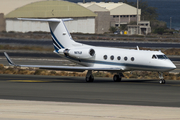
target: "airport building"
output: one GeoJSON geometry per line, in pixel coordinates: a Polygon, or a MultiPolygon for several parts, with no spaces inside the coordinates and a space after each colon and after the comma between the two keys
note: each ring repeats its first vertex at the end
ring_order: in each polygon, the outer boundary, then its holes
{"type": "Polygon", "coordinates": [[[26,32],[33,31],[44,31],[49,32],[49,28],[47,22],[26,21],[22,21],[15,19],[18,18],[43,18],[68,18],[70,17],[74,19],[73,21],[69,21],[65,22],[65,23],[67,27],[70,32],[74,32],[79,33],[77,32],[84,33],[95,33],[95,18],[97,15],[91,11],[81,6],[71,2],[63,1],[41,1],[39,2],[34,2],[18,8],[14,10],[6,15],[5,14],[6,20],[6,31],[26,32]]]}
{"type": "MultiPolygon", "coordinates": [[[[108,20],[110,26],[119,27],[124,24],[127,24],[131,22],[137,22],[137,8],[136,8],[125,3],[119,2],[118,3],[110,2],[107,3],[103,2],[98,3],[94,2],[89,2],[85,3],[77,3],[80,5],[98,14],[98,16],[103,14],[103,17],[99,22],[107,21],[108,20]],[[105,19],[106,18],[107,18],[109,19],[105,19]]],[[[141,9],[138,9],[138,25],[128,25],[128,29],[127,34],[131,35],[136,34],[146,34],[151,33],[150,21],[141,21],[141,9]]]]}
{"type": "MultiPolygon", "coordinates": [[[[103,2],[98,3],[94,2],[90,2],[86,3],[77,3],[80,5],[94,12],[105,12],[109,11],[111,13],[109,14],[110,20],[110,26],[114,26],[118,27],[122,24],[127,24],[133,21],[137,21],[137,8],[136,8],[125,3],[119,2],[118,3],[110,2],[107,3],[103,2]]],[[[138,9],[138,18],[140,22],[141,13],[141,9],[138,9]]]]}
{"type": "MultiPolygon", "coordinates": [[[[94,2],[84,3],[78,3],[78,4],[66,1],[58,0],[48,0],[50,1],[44,0],[10,0],[6,1],[0,0],[2,4],[0,6],[0,10],[1,10],[3,14],[0,14],[0,27],[1,25],[0,31],[4,31],[11,32],[9,31],[20,32],[31,32],[38,31],[49,32],[49,27],[47,22],[27,21],[21,21],[16,19],[19,18],[55,18],[72,18],[75,20],[71,21],[66,21],[65,23],[70,33],[89,33],[93,34],[96,33],[101,34],[107,32],[109,32],[109,27],[114,26],[118,27],[123,24],[127,24],[133,21],[137,21],[137,9],[134,7],[127,4],[121,2],[117,3],[110,2],[108,3],[101,2],[99,3],[94,2]],[[11,3],[11,5],[7,4],[11,3]]],[[[133,26],[129,26],[128,29],[129,27],[128,33],[131,34],[136,33],[136,32],[132,30],[135,30],[133,26]]],[[[140,20],[141,12],[140,8],[138,13],[139,17],[139,22],[140,20]]]]}

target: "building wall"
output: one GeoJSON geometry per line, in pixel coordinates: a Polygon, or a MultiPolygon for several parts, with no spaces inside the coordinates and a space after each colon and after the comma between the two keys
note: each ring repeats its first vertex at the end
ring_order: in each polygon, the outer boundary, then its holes
{"type": "Polygon", "coordinates": [[[136,15],[119,15],[121,16],[117,15],[114,15],[113,18],[113,20],[119,23],[120,20],[120,23],[125,22],[130,23],[128,22],[137,21],[136,15]],[[119,19],[119,17],[120,17],[120,18],[119,19]]]}
{"type": "Polygon", "coordinates": [[[5,26],[6,26],[5,22],[4,15],[3,13],[0,13],[0,32],[3,31],[5,31],[5,26]]]}
{"type": "Polygon", "coordinates": [[[110,25],[110,21],[109,23],[111,17],[110,14],[110,12],[108,11],[104,11],[106,12],[95,12],[97,15],[98,13],[98,15],[95,20],[96,21],[95,25],[95,29],[96,33],[101,34],[106,33],[104,32],[109,32],[110,25]]]}
{"type": "MultiPolygon", "coordinates": [[[[38,31],[49,32],[49,27],[47,22],[28,21],[22,21],[14,19],[6,19],[6,30],[7,32],[11,31],[18,32],[33,32],[38,31]]],[[[95,18],[76,18],[72,21],[66,21],[65,24],[67,28],[70,33],[78,33],[76,32],[83,33],[95,33],[95,18]]]]}

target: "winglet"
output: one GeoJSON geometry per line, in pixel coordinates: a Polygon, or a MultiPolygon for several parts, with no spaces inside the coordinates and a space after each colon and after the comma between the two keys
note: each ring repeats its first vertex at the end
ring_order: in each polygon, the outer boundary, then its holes
{"type": "Polygon", "coordinates": [[[9,64],[9,65],[16,66],[12,61],[6,52],[4,52],[4,54],[9,64]]]}

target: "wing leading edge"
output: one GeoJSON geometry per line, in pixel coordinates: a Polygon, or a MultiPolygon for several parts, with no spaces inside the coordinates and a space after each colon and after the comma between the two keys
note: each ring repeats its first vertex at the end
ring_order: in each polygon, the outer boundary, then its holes
{"type": "Polygon", "coordinates": [[[55,70],[59,70],[70,71],[82,72],[86,70],[102,71],[119,71],[123,69],[116,67],[109,68],[93,67],[73,66],[57,66],[41,65],[18,65],[13,62],[10,58],[6,52],[4,52],[4,54],[9,64],[10,65],[20,67],[33,67],[41,69],[55,70]]]}

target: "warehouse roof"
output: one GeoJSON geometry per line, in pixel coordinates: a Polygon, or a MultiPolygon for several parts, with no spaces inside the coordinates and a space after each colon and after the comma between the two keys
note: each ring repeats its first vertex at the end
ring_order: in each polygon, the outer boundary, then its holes
{"type": "MultiPolygon", "coordinates": [[[[134,7],[122,2],[115,3],[113,2],[107,2],[109,3],[101,2],[98,3],[94,2],[89,2],[85,3],[77,3],[80,5],[84,7],[89,9],[91,7],[89,6],[96,5],[97,5],[102,8],[110,11],[110,15],[136,15],[137,13],[137,9],[134,7]]],[[[140,16],[141,12],[141,9],[139,9],[138,13],[140,16]]]]}
{"type": "Polygon", "coordinates": [[[95,4],[93,4],[87,7],[86,8],[94,12],[98,11],[102,11],[100,12],[104,11],[102,12],[107,11],[109,12],[110,11],[106,9],[95,4]]]}
{"type": "Polygon", "coordinates": [[[91,11],[90,10],[83,7],[77,4],[71,2],[63,1],[41,1],[39,2],[35,2],[21,7],[7,14],[5,17],[8,18],[24,17],[31,18],[43,18],[60,17],[94,17],[97,15],[91,11]]]}
{"type": "Polygon", "coordinates": [[[29,4],[33,2],[42,1],[47,1],[45,0],[0,0],[0,4],[1,2],[0,7],[0,12],[3,13],[5,14],[3,15],[5,15],[14,10],[25,5],[29,4]]]}

